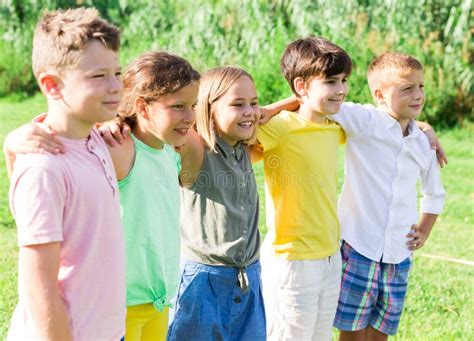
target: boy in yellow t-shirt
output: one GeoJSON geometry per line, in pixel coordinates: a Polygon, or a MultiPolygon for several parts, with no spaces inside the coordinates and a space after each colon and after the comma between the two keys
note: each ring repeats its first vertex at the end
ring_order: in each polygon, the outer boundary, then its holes
{"type": "Polygon", "coordinates": [[[339,296],[341,272],[341,259],[339,249],[340,230],[337,215],[337,191],[336,182],[338,145],[345,142],[345,135],[340,126],[329,121],[325,116],[337,113],[347,94],[347,80],[352,68],[351,59],[345,51],[323,38],[311,37],[295,41],[288,45],[281,59],[282,72],[300,103],[299,113],[284,111],[259,128],[258,138],[263,148],[265,182],[269,200],[267,218],[269,232],[261,252],[263,291],[267,316],[267,332],[269,340],[331,340],[331,330],[339,296]]]}

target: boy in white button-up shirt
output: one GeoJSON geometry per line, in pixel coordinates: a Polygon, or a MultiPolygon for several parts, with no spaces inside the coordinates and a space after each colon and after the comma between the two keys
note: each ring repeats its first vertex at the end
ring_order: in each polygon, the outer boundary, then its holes
{"type": "Polygon", "coordinates": [[[386,339],[396,333],[403,308],[411,262],[412,251],[421,248],[425,243],[444,204],[445,192],[440,180],[440,174],[435,153],[431,148],[427,138],[413,121],[421,112],[425,98],[423,86],[423,72],[421,63],[413,57],[399,53],[389,52],[381,55],[371,63],[368,73],[369,86],[378,107],[348,103],[343,105],[339,113],[330,117],[344,128],[347,139],[345,170],[345,179],[339,203],[338,213],[341,225],[343,273],[338,309],[334,325],[341,330],[340,340],[386,339]],[[417,180],[421,178],[421,218],[417,211],[417,180]]]}

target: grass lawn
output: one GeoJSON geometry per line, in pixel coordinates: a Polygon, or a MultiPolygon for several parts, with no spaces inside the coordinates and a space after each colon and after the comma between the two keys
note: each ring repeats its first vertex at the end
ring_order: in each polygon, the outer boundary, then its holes
{"type": "MultiPolygon", "coordinates": [[[[394,340],[474,340],[473,316],[474,296],[473,287],[474,281],[473,212],[474,186],[472,175],[474,170],[473,125],[466,128],[440,132],[440,136],[449,158],[449,165],[442,171],[443,181],[448,194],[444,213],[440,218],[426,246],[416,253],[406,304],[399,333],[394,340]],[[470,261],[471,265],[461,264],[450,261],[430,258],[425,255],[441,256],[445,258],[470,261]]],[[[0,340],[5,338],[12,312],[17,301],[16,277],[17,269],[17,251],[14,224],[8,208],[8,182],[3,157],[0,161],[0,247],[2,251],[0,255],[0,289],[2,293],[0,301],[0,340]]],[[[7,132],[27,121],[45,108],[45,101],[38,96],[20,103],[11,103],[4,99],[0,100],[0,139],[2,143],[7,132]]],[[[262,203],[261,228],[264,233],[264,202],[262,164],[255,166],[262,203]]],[[[339,179],[342,179],[342,163],[341,161],[339,179]]]]}

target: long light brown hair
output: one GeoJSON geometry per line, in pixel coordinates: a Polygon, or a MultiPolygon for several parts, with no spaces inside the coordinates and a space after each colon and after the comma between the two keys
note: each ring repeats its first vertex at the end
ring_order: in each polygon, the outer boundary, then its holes
{"type": "Polygon", "coordinates": [[[216,129],[214,119],[216,102],[221,98],[234,83],[242,77],[247,77],[253,81],[252,75],[240,68],[232,66],[225,66],[211,69],[206,72],[201,79],[198,97],[198,102],[196,108],[196,128],[198,133],[204,141],[206,145],[210,150],[215,151],[216,137],[216,129]]]}

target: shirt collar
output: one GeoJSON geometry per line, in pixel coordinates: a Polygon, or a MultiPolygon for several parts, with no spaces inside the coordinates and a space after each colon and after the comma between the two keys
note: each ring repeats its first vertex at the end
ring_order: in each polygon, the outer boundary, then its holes
{"type": "MultiPolygon", "coordinates": [[[[382,117],[382,120],[384,124],[387,128],[390,128],[396,125],[398,126],[398,121],[388,114],[385,110],[380,107],[376,107],[382,117]]],[[[408,126],[408,132],[409,132],[407,137],[414,137],[412,138],[418,137],[421,132],[421,131],[416,124],[414,120],[410,120],[408,126]]]]}
{"type": "Polygon", "coordinates": [[[419,128],[414,120],[410,120],[408,127],[408,136],[406,137],[415,138],[419,137],[422,132],[419,128]]]}
{"type": "Polygon", "coordinates": [[[394,125],[398,125],[398,121],[396,120],[386,112],[387,111],[380,107],[377,107],[377,110],[382,117],[382,120],[384,124],[387,128],[390,128],[394,126],[394,125]]]}
{"type": "Polygon", "coordinates": [[[216,136],[216,143],[225,158],[229,158],[232,154],[236,160],[239,161],[242,159],[243,153],[243,147],[241,142],[240,141],[233,147],[231,146],[219,136],[216,136]]]}

